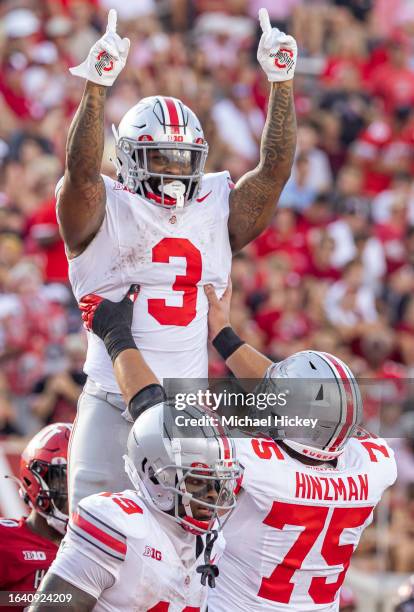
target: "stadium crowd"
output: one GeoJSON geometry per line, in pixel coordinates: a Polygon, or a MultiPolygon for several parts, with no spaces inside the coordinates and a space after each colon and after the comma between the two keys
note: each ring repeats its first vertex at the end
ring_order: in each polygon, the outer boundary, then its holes
{"type": "MultiPolygon", "coordinates": [[[[200,117],[210,149],[206,171],[230,170],[234,182],[257,161],[269,84],[255,57],[258,37],[257,9],[267,7],[273,24],[294,35],[300,50],[294,94],[298,119],[298,145],[294,168],[271,226],[256,241],[233,259],[233,326],[243,338],[276,360],[307,347],[339,355],[361,379],[368,425],[375,427],[381,420],[381,432],[396,450],[400,476],[392,495],[386,570],[414,572],[414,416],[410,378],[414,377],[414,95],[414,5],[408,0],[246,0],[3,0],[0,7],[0,435],[28,437],[47,423],[73,420],[85,375],[81,372],[86,343],[78,311],[68,283],[66,259],[55,216],[54,189],[63,169],[67,129],[81,96],[83,82],[70,76],[68,68],[81,62],[104,27],[108,8],[117,8],[120,34],[130,37],[132,46],[127,65],[108,96],[106,113],[107,141],[103,173],[114,176],[112,127],[139,98],[157,93],[182,98],[200,117]]],[[[361,566],[375,569],[377,540],[367,536],[358,555],[361,566]]],[[[224,375],[224,363],[211,351],[211,375],[224,375]]]]}

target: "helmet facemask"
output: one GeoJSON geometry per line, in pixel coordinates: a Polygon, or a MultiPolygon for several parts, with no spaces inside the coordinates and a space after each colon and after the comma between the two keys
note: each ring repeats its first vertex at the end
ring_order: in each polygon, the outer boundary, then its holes
{"type": "MultiPolygon", "coordinates": [[[[175,465],[171,464],[155,469],[146,462],[143,462],[143,476],[139,475],[131,460],[125,455],[126,470],[136,489],[140,491],[153,507],[168,514],[185,529],[196,534],[203,534],[222,529],[229,517],[236,504],[236,498],[234,492],[241,473],[238,461],[220,461],[214,466],[209,466],[197,463],[193,465],[180,464],[179,459],[175,465]],[[206,516],[196,515],[199,511],[206,516]],[[210,493],[214,490],[213,497],[210,493]]],[[[173,446],[179,447],[179,439],[172,440],[173,446]]],[[[176,460],[181,453],[178,450],[175,454],[176,460]]]]}
{"type": "MultiPolygon", "coordinates": [[[[32,460],[28,466],[28,468],[38,483],[39,490],[33,503],[26,492],[22,491],[23,499],[32,507],[44,518],[50,526],[61,534],[65,534],[68,521],[68,515],[67,474],[67,463],[62,463],[50,464],[46,462],[38,460],[32,460]]],[[[31,484],[26,482],[27,487],[31,484]]]]}
{"type": "Polygon", "coordinates": [[[130,192],[137,193],[154,204],[170,209],[175,207],[180,208],[193,202],[198,194],[208,152],[208,147],[207,143],[199,144],[172,142],[159,142],[137,141],[130,138],[119,138],[113,125],[116,142],[116,149],[117,159],[115,163],[118,178],[130,192]],[[168,186],[177,182],[177,189],[173,190],[168,186]],[[180,189],[180,183],[185,187],[180,189]],[[175,172],[170,172],[173,167],[175,172]]]}

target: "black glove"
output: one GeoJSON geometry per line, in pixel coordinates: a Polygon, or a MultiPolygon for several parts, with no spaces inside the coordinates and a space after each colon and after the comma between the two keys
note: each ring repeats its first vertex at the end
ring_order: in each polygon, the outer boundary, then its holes
{"type": "Polygon", "coordinates": [[[82,317],[85,326],[88,331],[93,331],[98,337],[102,339],[111,358],[112,362],[114,362],[119,353],[129,348],[136,349],[136,345],[132,336],[131,329],[134,304],[138,296],[140,289],[139,284],[133,284],[121,302],[115,303],[111,301],[94,294],[89,294],[80,299],[79,307],[82,312],[82,317]]]}

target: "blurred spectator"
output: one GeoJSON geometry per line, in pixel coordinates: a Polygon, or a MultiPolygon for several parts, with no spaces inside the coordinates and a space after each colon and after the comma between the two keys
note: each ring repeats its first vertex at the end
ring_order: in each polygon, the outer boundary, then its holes
{"type": "Polygon", "coordinates": [[[378,314],[375,303],[375,296],[371,289],[367,286],[363,284],[363,266],[361,260],[353,260],[345,266],[342,279],[331,286],[327,293],[325,302],[326,314],[330,322],[342,330],[348,339],[359,336],[367,324],[375,322],[378,318],[378,314]]]}
{"type": "Polygon", "coordinates": [[[282,193],[280,200],[280,205],[291,208],[299,212],[303,211],[311,205],[315,198],[316,194],[315,190],[309,186],[310,182],[310,167],[309,158],[306,153],[299,153],[295,160],[293,175],[287,183],[282,193]]]}
{"type": "MultiPolygon", "coordinates": [[[[318,146],[318,135],[314,126],[309,123],[305,123],[298,127],[297,156],[301,153],[306,155],[309,162],[309,171],[307,175],[306,186],[315,190],[316,193],[327,191],[332,187],[332,176],[328,156],[318,146]]],[[[293,169],[292,178],[295,178],[295,169],[293,169]]]]}
{"type": "Polygon", "coordinates": [[[339,612],[355,612],[357,609],[357,602],[354,594],[351,589],[347,586],[342,586],[340,592],[339,612]]]}
{"type": "Polygon", "coordinates": [[[396,508],[393,514],[391,524],[391,553],[393,557],[393,564],[396,572],[411,573],[414,571],[414,482],[407,486],[407,495],[405,503],[396,508]]]}
{"type": "Polygon", "coordinates": [[[40,379],[35,385],[32,392],[32,409],[34,413],[42,422],[42,426],[57,422],[72,422],[76,415],[76,408],[78,399],[86,380],[86,376],[83,372],[83,366],[86,355],[86,339],[80,335],[71,334],[65,339],[64,354],[67,364],[63,370],[40,379]]]}

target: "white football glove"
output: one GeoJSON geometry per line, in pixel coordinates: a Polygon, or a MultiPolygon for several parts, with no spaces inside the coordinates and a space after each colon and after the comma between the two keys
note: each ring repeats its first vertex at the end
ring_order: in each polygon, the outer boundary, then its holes
{"type": "Polygon", "coordinates": [[[293,79],[297,60],[297,44],[295,40],[292,36],[288,35],[276,28],[272,28],[267,10],[262,7],[259,11],[259,20],[263,33],[260,40],[257,53],[257,58],[268,78],[269,82],[280,82],[293,79]]]}
{"type": "Polygon", "coordinates": [[[125,65],[129,50],[130,44],[130,40],[126,38],[121,39],[119,35],[116,33],[117,13],[115,9],[110,9],[108,16],[108,22],[105,34],[93,45],[85,61],[81,64],[75,67],[69,69],[72,74],[79,77],[84,78],[97,84],[105,86],[111,86],[114,82],[125,65]]]}

